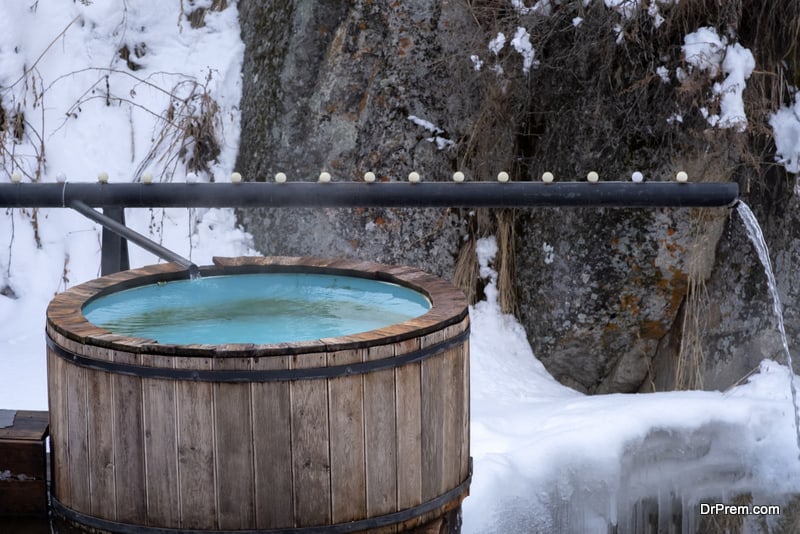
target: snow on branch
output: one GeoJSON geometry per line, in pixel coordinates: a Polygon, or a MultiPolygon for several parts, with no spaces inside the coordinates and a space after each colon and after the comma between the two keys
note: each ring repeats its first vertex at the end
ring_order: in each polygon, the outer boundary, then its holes
{"type": "Polygon", "coordinates": [[[434,135],[425,139],[427,141],[436,144],[439,150],[455,145],[455,142],[443,136],[447,132],[430,122],[414,115],[410,115],[406,118],[419,126],[425,129],[434,135]]]}
{"type": "Polygon", "coordinates": [[[794,104],[782,107],[770,116],[769,123],[773,130],[776,147],[776,161],[784,166],[789,173],[800,173],[800,91],[794,94],[794,104]]]}
{"type": "Polygon", "coordinates": [[[713,85],[710,104],[719,104],[719,114],[710,113],[706,107],[701,108],[702,113],[711,126],[722,128],[734,128],[739,132],[743,132],[748,124],[744,106],[743,94],[746,84],[755,67],[755,60],[750,50],[737,43],[728,44],[727,38],[720,36],[714,28],[702,27],[684,37],[683,51],[685,60],[691,68],[707,73],[713,80],[721,70],[727,77],[722,81],[713,85]]]}

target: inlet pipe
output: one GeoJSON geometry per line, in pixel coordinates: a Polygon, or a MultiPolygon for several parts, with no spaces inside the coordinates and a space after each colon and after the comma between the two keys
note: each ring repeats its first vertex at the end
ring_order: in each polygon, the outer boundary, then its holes
{"type": "Polygon", "coordinates": [[[737,183],[619,182],[506,182],[422,182],[417,183],[401,182],[374,183],[362,182],[311,182],[173,183],[146,184],[142,183],[0,183],[0,207],[71,207],[77,201],[91,207],[122,207],[131,208],[168,207],[205,207],[282,208],[406,207],[411,208],[437,207],[498,208],[559,207],[612,207],[616,208],[693,207],[730,207],[737,201],[739,191],[737,183]]]}
{"type": "Polygon", "coordinates": [[[70,207],[104,227],[101,269],[103,275],[129,268],[126,239],[131,241],[161,258],[176,263],[188,270],[191,278],[199,276],[199,269],[194,263],[128,228],[124,223],[124,208],[242,207],[246,208],[371,207],[456,207],[475,208],[590,207],[639,208],[670,207],[731,207],[738,203],[738,185],[734,183],[687,183],[665,182],[632,183],[628,182],[553,182],[552,173],[544,173],[542,182],[508,182],[501,178],[496,182],[465,182],[463,173],[458,172],[453,175],[454,182],[422,182],[418,174],[409,182],[375,183],[374,173],[366,173],[364,182],[330,182],[330,174],[319,182],[286,182],[286,176],[279,172],[274,183],[260,182],[242,183],[240,174],[234,172],[229,183],[168,183],[154,184],[143,176],[143,183],[109,184],[106,179],[95,183],[20,183],[19,178],[0,185],[0,207],[13,208],[31,207],[36,208],[70,207]],[[98,212],[91,207],[101,207],[108,216],[98,212]]]}
{"type": "Polygon", "coordinates": [[[105,228],[129,241],[133,242],[142,248],[165,260],[173,262],[188,270],[190,277],[194,278],[198,276],[200,271],[196,264],[164,247],[111,218],[98,212],[80,200],[73,200],[68,204],[71,208],[97,223],[101,224],[105,228]]]}

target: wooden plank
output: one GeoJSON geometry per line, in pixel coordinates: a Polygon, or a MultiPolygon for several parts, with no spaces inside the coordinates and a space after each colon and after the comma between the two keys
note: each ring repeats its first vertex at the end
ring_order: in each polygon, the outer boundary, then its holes
{"type": "MultiPolygon", "coordinates": [[[[367,479],[365,457],[365,425],[364,386],[361,375],[356,375],[330,379],[328,386],[330,417],[331,498],[332,523],[341,523],[365,518],[367,513],[366,491],[367,479]]],[[[347,350],[328,355],[328,366],[343,365],[361,362],[363,358],[363,350],[347,350]]]]}
{"type": "Polygon", "coordinates": [[[456,347],[448,350],[441,356],[443,361],[443,374],[442,378],[443,386],[444,419],[443,448],[443,492],[455,487],[460,483],[461,449],[463,439],[462,432],[463,424],[462,420],[463,410],[462,372],[461,368],[460,347],[456,347]]]}
{"type": "MultiPolygon", "coordinates": [[[[398,487],[398,475],[403,466],[398,466],[397,448],[398,442],[397,408],[395,374],[395,369],[388,369],[380,371],[364,374],[364,399],[366,434],[367,480],[367,508],[369,518],[398,511],[397,493],[398,487]]],[[[368,349],[367,360],[376,360],[394,356],[395,346],[390,344],[368,349]]],[[[396,532],[394,526],[383,532],[396,532]]]]}
{"type": "Polygon", "coordinates": [[[0,472],[5,472],[6,476],[0,482],[0,516],[43,515],[47,514],[47,483],[45,441],[48,425],[48,412],[16,411],[12,426],[3,428],[2,437],[0,437],[0,472]]]}
{"type": "MultiPolygon", "coordinates": [[[[112,376],[113,402],[111,406],[115,417],[114,424],[114,460],[116,475],[117,520],[126,523],[142,524],[146,522],[146,491],[144,453],[144,432],[142,406],[142,378],[118,374],[112,376]]],[[[141,365],[139,357],[130,353],[114,352],[114,361],[119,363],[141,365]]],[[[109,409],[108,404],[104,409],[109,409]]]]}
{"type": "MultiPolygon", "coordinates": [[[[462,436],[459,481],[463,481],[469,476],[470,464],[470,430],[471,408],[470,369],[470,348],[469,339],[461,346],[462,354],[462,382],[461,387],[464,397],[461,401],[463,403],[462,426],[462,436]]],[[[465,330],[469,325],[469,317],[467,317],[464,322],[465,330]]]]}
{"type": "Polygon", "coordinates": [[[12,426],[8,427],[0,428],[0,439],[12,440],[16,439],[23,440],[43,440],[48,433],[49,419],[49,415],[47,411],[30,411],[18,410],[15,414],[12,426]]]}
{"type": "MultiPolygon", "coordinates": [[[[444,434],[445,402],[444,390],[446,385],[444,377],[445,371],[444,360],[441,355],[435,355],[421,362],[421,415],[422,489],[422,498],[424,502],[441,494],[445,490],[444,471],[444,434]]],[[[422,348],[443,341],[444,335],[442,331],[438,331],[426,336],[421,341],[422,348]]]]}
{"type": "Polygon", "coordinates": [[[47,348],[48,376],[48,396],[51,436],[50,440],[51,460],[51,491],[54,497],[65,504],[71,502],[69,490],[69,467],[67,397],[67,392],[64,374],[64,368],[67,364],[51,350],[47,348]]]}
{"type": "MultiPolygon", "coordinates": [[[[0,516],[14,516],[47,515],[47,486],[45,480],[24,480],[13,479],[0,481],[0,516]]],[[[5,522],[0,521],[0,526],[5,522]]],[[[16,532],[4,530],[4,532],[16,532]]]]}
{"type": "MultiPolygon", "coordinates": [[[[47,333],[58,346],[69,352],[77,353],[83,350],[84,345],[66,337],[54,329],[49,326],[47,328],[47,333]]],[[[54,353],[54,357],[61,359],[59,356],[54,353]]]]}
{"type": "Polygon", "coordinates": [[[66,457],[68,469],[69,502],[61,502],[79,512],[90,513],[89,459],[86,398],[87,390],[87,384],[86,369],[65,362],[62,372],[67,392],[67,453],[66,457]]]}
{"type": "MultiPolygon", "coordinates": [[[[293,494],[291,435],[291,407],[289,382],[264,382],[251,384],[254,433],[256,514],[257,529],[270,529],[289,528],[294,525],[294,501],[293,494]]],[[[264,357],[253,359],[253,370],[287,369],[289,365],[289,357],[264,357]]]]}
{"type": "MultiPolygon", "coordinates": [[[[170,528],[180,528],[180,506],[178,486],[176,381],[161,379],[143,379],[143,418],[146,431],[144,437],[147,507],[148,525],[170,528]]],[[[142,365],[166,368],[172,368],[174,357],[155,355],[142,355],[142,365]]]]}
{"type": "MultiPolygon", "coordinates": [[[[331,519],[330,440],[328,418],[327,380],[316,380],[299,380],[291,382],[294,504],[295,524],[299,527],[330,524],[331,519]]],[[[291,357],[291,368],[315,368],[325,366],[327,361],[326,353],[295,355],[291,357]]]]}
{"type": "MultiPolygon", "coordinates": [[[[445,386],[443,392],[445,409],[444,430],[444,491],[448,490],[456,486],[466,478],[468,472],[469,436],[469,393],[464,387],[468,387],[468,375],[464,375],[468,364],[468,340],[450,349],[443,354],[444,372],[443,378],[445,386]]],[[[468,317],[459,323],[446,328],[443,337],[448,340],[456,337],[468,327],[468,317]]]]}
{"type": "Polygon", "coordinates": [[[44,440],[0,439],[0,473],[7,472],[8,476],[15,477],[22,475],[26,478],[46,479],[45,449],[44,440]]]}
{"type": "MultiPolygon", "coordinates": [[[[422,500],[422,452],[421,363],[414,363],[396,369],[397,437],[398,508],[402,510],[420,504],[422,500]]],[[[412,339],[399,343],[395,343],[395,354],[400,355],[419,349],[419,339],[412,339]]]]}
{"type": "MultiPolygon", "coordinates": [[[[211,383],[202,382],[178,381],[176,387],[178,414],[177,421],[178,453],[178,472],[180,504],[181,528],[216,529],[216,506],[214,456],[213,444],[214,428],[213,391],[211,383]]],[[[175,357],[175,367],[187,369],[212,369],[212,360],[207,358],[175,357]]]]}
{"type": "Polygon", "coordinates": [[[115,463],[114,446],[114,418],[115,418],[112,388],[112,374],[94,370],[87,373],[88,446],[89,452],[89,475],[91,510],[90,515],[116,521],[115,463]]]}
{"type": "MultiPolygon", "coordinates": [[[[219,529],[251,529],[255,527],[255,502],[253,444],[253,424],[252,426],[250,387],[248,383],[215,383],[214,388],[216,449],[219,529]]],[[[214,369],[250,370],[250,358],[218,358],[214,360],[214,369]]]]}

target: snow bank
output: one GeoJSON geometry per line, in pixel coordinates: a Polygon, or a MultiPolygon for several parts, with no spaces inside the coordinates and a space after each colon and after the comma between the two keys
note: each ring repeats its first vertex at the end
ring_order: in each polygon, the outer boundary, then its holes
{"type": "Polygon", "coordinates": [[[800,463],[794,435],[792,406],[786,368],[767,359],[749,382],[726,393],[700,391],[586,396],[557,383],[532,354],[523,329],[512,316],[502,314],[497,303],[496,278],[490,262],[497,250],[493,238],[478,241],[480,275],[487,280],[486,300],[472,307],[471,368],[472,392],[471,452],[475,462],[471,495],[464,504],[464,534],[582,532],[606,533],[610,522],[629,528],[635,506],[650,498],[660,500],[663,514],[676,511],[663,497],[673,495],[680,504],[686,531],[692,531],[698,520],[700,504],[714,498],[724,501],[741,492],[752,492],[758,504],[780,503],[785,495],[800,490],[800,463]]]}
{"type": "MultiPolygon", "coordinates": [[[[0,7],[0,98],[4,109],[24,117],[25,129],[20,139],[8,140],[0,180],[8,180],[12,172],[22,172],[24,181],[93,181],[101,170],[108,173],[112,182],[133,181],[143,169],[162,179],[184,180],[186,169],[180,161],[153,150],[166,127],[172,96],[198,84],[219,106],[217,125],[223,143],[216,161],[209,162],[210,174],[199,177],[203,180],[227,181],[232,170],[238,145],[239,123],[240,73],[243,50],[235,6],[205,15],[205,27],[191,28],[177,2],[141,3],[116,0],[86,4],[78,2],[4,2],[0,7]],[[119,51],[127,46],[133,71],[119,51]]],[[[19,409],[47,409],[44,331],[45,307],[56,292],[99,275],[100,228],[70,209],[46,210],[10,210],[0,213],[0,294],[0,407],[19,409]]],[[[248,235],[238,228],[231,210],[157,210],[126,210],[127,225],[200,264],[210,263],[211,256],[253,253],[248,235]]],[[[157,258],[131,244],[130,249],[132,267],[159,262],[157,258]]]]}

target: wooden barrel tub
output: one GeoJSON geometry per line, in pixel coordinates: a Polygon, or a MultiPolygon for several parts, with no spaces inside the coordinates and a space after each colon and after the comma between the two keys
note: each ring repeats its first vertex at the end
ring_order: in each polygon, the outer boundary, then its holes
{"type": "MultiPolygon", "coordinates": [[[[56,296],[48,307],[46,328],[52,468],[52,507],[58,515],[94,531],[160,533],[172,528],[206,532],[278,532],[282,533],[439,531],[437,526],[455,518],[468,491],[471,474],[469,451],[469,315],[463,294],[444,280],[412,268],[342,260],[273,257],[269,258],[214,258],[214,265],[201,268],[202,276],[278,272],[327,273],[393,282],[423,293],[433,305],[424,315],[392,326],[348,336],[280,344],[172,345],[113,333],[88,322],[81,310],[92,299],[128,288],[186,278],[187,274],[172,264],[162,264],[113,274],[79,285],[56,296]]],[[[458,525],[450,524],[446,531],[458,532],[458,525]]]]}

